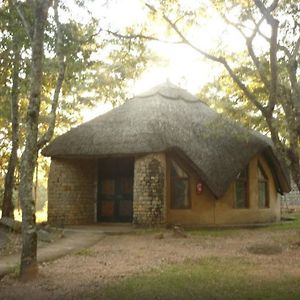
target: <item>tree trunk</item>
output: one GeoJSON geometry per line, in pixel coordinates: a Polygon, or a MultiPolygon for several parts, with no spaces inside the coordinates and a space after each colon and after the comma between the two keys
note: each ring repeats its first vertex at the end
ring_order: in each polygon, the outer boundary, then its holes
{"type": "Polygon", "coordinates": [[[35,278],[38,272],[37,257],[37,237],[35,217],[35,207],[32,193],[34,169],[36,164],[37,154],[38,123],[39,119],[41,95],[42,81],[43,61],[44,51],[43,47],[44,35],[50,1],[36,0],[34,3],[34,9],[33,18],[34,18],[32,42],[32,58],[31,81],[29,104],[28,103],[26,126],[25,149],[21,157],[20,180],[20,185],[19,194],[22,211],[22,248],[20,272],[21,280],[26,281],[35,278]]]}
{"type": "Polygon", "coordinates": [[[52,102],[51,111],[49,115],[49,122],[47,131],[44,134],[38,141],[37,146],[39,151],[43,147],[50,141],[53,136],[55,127],[56,117],[56,113],[58,105],[59,97],[61,91],[65,76],[66,65],[65,62],[65,57],[63,51],[63,33],[61,24],[59,20],[58,10],[58,6],[59,0],[55,0],[53,4],[54,14],[55,23],[57,28],[56,33],[56,59],[58,67],[58,73],[52,102]]]}
{"type": "Polygon", "coordinates": [[[297,152],[289,152],[288,155],[291,163],[290,164],[290,168],[292,177],[294,181],[297,186],[299,191],[300,191],[300,167],[299,154],[298,156],[297,152]]]}
{"type": "Polygon", "coordinates": [[[14,175],[17,162],[17,152],[19,145],[19,108],[18,104],[19,92],[19,79],[20,57],[20,50],[15,36],[14,35],[13,48],[14,53],[13,66],[12,80],[11,99],[11,111],[12,133],[12,147],[5,179],[4,190],[4,194],[2,206],[2,217],[14,218],[13,192],[14,184],[14,175]]]}

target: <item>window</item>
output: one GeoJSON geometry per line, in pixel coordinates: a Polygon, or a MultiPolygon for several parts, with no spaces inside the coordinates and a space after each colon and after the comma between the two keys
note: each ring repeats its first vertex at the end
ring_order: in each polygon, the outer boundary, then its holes
{"type": "Polygon", "coordinates": [[[171,195],[171,208],[180,209],[185,208],[189,208],[190,206],[189,191],[189,178],[186,172],[173,160],[171,160],[170,163],[171,195]]]}
{"type": "Polygon", "coordinates": [[[247,208],[248,206],[248,165],[243,171],[238,174],[235,184],[235,208],[247,208]]]}
{"type": "Polygon", "coordinates": [[[265,208],[269,206],[268,195],[268,179],[263,169],[259,164],[258,167],[258,194],[259,208],[265,208]]]}

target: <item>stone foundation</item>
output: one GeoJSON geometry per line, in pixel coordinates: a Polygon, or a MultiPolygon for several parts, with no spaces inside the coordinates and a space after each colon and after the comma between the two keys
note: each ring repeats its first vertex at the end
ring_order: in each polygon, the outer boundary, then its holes
{"type": "Polygon", "coordinates": [[[133,223],[140,225],[150,226],[161,225],[166,222],[166,180],[166,161],[165,154],[151,154],[145,156],[139,157],[135,159],[134,173],[133,210],[133,223]]]}
{"type": "Polygon", "coordinates": [[[90,224],[95,222],[96,185],[96,163],[94,160],[72,159],[52,159],[48,181],[48,222],[53,225],[84,224],[90,224]]]}

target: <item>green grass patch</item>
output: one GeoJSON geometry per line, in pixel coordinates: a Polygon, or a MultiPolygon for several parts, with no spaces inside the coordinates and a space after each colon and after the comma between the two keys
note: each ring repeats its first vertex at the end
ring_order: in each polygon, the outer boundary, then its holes
{"type": "Polygon", "coordinates": [[[135,231],[130,234],[132,235],[141,236],[145,235],[149,235],[163,233],[167,233],[168,231],[169,230],[163,227],[148,227],[150,228],[137,227],[135,231]]]}
{"type": "Polygon", "coordinates": [[[237,236],[247,230],[295,230],[300,229],[300,213],[294,213],[287,216],[295,218],[295,220],[276,223],[268,225],[257,226],[233,227],[210,228],[192,229],[188,229],[187,232],[192,235],[204,236],[213,237],[224,237],[237,236]]]}
{"type": "Polygon", "coordinates": [[[230,227],[232,228],[208,228],[194,229],[190,229],[186,231],[193,236],[213,237],[227,237],[236,236],[245,230],[242,228],[234,228],[230,227]]]}
{"type": "Polygon", "coordinates": [[[293,217],[296,219],[293,221],[288,221],[280,223],[270,225],[265,229],[274,230],[287,230],[300,229],[300,213],[295,213],[290,215],[288,215],[293,217]]]}
{"type": "Polygon", "coordinates": [[[265,276],[255,275],[255,265],[245,259],[229,258],[224,259],[216,258],[207,258],[196,262],[188,261],[182,264],[169,266],[159,270],[131,277],[119,282],[112,284],[104,289],[104,299],[115,300],[119,299],[126,300],[133,300],[137,299],[150,300],[154,299],[175,300],[193,299],[218,300],[251,299],[255,300],[270,299],[279,300],[283,299],[288,300],[293,300],[300,299],[300,291],[299,278],[290,277],[283,274],[280,278],[272,279],[265,276]]]}
{"type": "Polygon", "coordinates": [[[74,253],[75,255],[80,256],[95,256],[95,255],[94,251],[90,248],[84,248],[74,253]]]}
{"type": "Polygon", "coordinates": [[[20,271],[20,265],[19,263],[17,264],[13,267],[12,267],[10,271],[10,275],[9,276],[14,279],[17,279],[19,277],[20,271]]]}

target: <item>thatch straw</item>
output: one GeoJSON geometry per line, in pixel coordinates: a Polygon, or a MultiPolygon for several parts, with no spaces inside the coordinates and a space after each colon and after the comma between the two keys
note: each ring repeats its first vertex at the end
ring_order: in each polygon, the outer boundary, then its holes
{"type": "Polygon", "coordinates": [[[277,159],[270,140],[259,134],[246,129],[218,114],[185,90],[169,84],[165,84],[157,87],[144,94],[135,97],[109,112],[79,126],[57,138],[42,151],[43,155],[55,157],[96,157],[133,155],[167,151],[171,149],[176,149],[184,155],[195,167],[200,177],[217,197],[223,195],[237,175],[257,153],[261,153],[267,158],[273,170],[277,184],[278,192],[287,192],[289,188],[289,182],[282,166],[277,159]]]}

